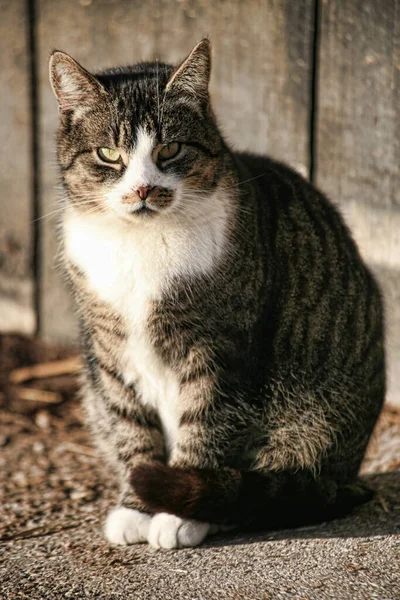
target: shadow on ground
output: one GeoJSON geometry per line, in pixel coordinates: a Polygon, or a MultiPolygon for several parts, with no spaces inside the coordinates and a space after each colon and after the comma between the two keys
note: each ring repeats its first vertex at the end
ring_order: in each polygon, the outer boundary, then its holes
{"type": "Polygon", "coordinates": [[[400,534],[400,470],[368,476],[364,476],[363,480],[375,493],[374,498],[363,506],[359,507],[348,517],[329,522],[302,528],[260,532],[256,534],[233,534],[233,536],[216,536],[205,543],[210,547],[224,545],[233,545],[245,543],[258,543],[264,540],[303,539],[344,538],[382,536],[400,534]]]}

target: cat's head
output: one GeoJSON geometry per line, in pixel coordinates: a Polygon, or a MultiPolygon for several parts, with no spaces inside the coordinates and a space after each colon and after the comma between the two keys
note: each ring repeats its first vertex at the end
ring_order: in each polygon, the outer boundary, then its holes
{"type": "Polygon", "coordinates": [[[211,66],[210,43],[204,38],[177,68],[159,63],[143,63],[127,68],[117,68],[95,75],[88,72],[67,54],[56,50],[50,58],[50,80],[59,104],[60,122],[58,137],[58,156],[69,201],[82,211],[112,211],[124,219],[143,222],[165,214],[187,210],[213,191],[223,175],[222,164],[226,149],[218,130],[211,110],[208,90],[211,66]]]}

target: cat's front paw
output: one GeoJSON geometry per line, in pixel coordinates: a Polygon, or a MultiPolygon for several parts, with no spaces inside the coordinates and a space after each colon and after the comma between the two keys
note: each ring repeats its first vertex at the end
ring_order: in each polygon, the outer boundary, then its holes
{"type": "Polygon", "coordinates": [[[146,542],[149,534],[149,529],[151,521],[151,516],[136,510],[123,507],[117,507],[108,514],[105,523],[104,532],[107,539],[110,543],[124,545],[146,542]]]}
{"type": "Polygon", "coordinates": [[[174,549],[172,548],[192,547],[196,546],[202,542],[208,533],[210,528],[209,524],[196,521],[182,519],[174,515],[165,513],[158,513],[152,518],[149,530],[148,539],[149,544],[155,548],[174,549]]]}

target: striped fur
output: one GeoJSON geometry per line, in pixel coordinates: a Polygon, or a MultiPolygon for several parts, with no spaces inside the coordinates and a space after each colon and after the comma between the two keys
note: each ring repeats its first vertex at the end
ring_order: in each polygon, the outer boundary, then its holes
{"type": "Polygon", "coordinates": [[[382,303],[378,286],[363,261],[339,213],[325,197],[291,169],[268,158],[231,152],[219,133],[209,101],[210,45],[204,39],[178,68],[152,62],[109,71],[94,77],[63,53],[55,52],[51,64],[51,78],[60,105],[59,160],[65,189],[60,230],[64,271],[79,315],[84,359],[83,402],[95,438],[120,477],[120,508],[111,514],[105,531],[111,542],[123,543],[147,540],[158,548],[198,544],[213,528],[201,521],[257,527],[299,523],[342,515],[365,497],[354,482],[370,436],[384,400],[385,382],[382,303]],[[142,184],[155,187],[143,212],[133,212],[130,195],[142,184]],[[113,166],[100,164],[95,148],[106,146],[121,149],[121,162],[113,166]],[[159,147],[173,141],[181,143],[179,155],[166,162],[159,162],[159,147]]]}

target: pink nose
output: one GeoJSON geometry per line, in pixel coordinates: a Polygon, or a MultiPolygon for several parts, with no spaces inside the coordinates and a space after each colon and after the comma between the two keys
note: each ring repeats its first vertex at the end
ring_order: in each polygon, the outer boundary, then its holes
{"type": "Polygon", "coordinates": [[[136,192],[142,200],[146,199],[149,193],[153,188],[151,187],[145,187],[139,186],[136,188],[136,192]]]}

